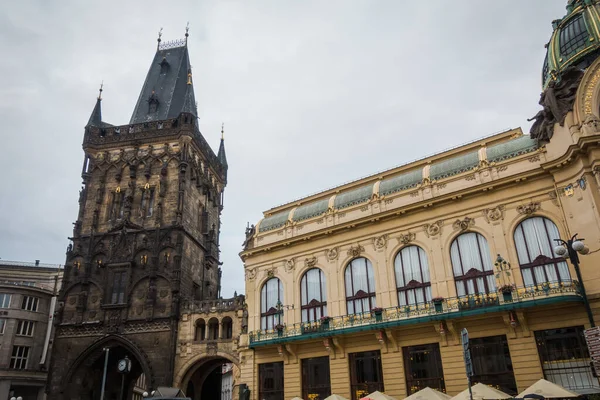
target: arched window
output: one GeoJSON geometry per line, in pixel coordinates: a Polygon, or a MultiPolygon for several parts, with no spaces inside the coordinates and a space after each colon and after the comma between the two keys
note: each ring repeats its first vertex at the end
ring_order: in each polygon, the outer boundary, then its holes
{"type": "Polygon", "coordinates": [[[493,266],[487,241],[481,234],[472,232],[460,234],[452,243],[451,248],[451,259],[455,280],[456,287],[458,296],[463,296],[469,294],[486,293],[490,293],[496,290],[495,279],[493,273],[493,266]]]}
{"type": "Polygon", "coordinates": [[[549,219],[542,217],[532,217],[521,222],[517,227],[514,233],[514,239],[524,283],[527,286],[535,285],[546,282],[560,282],[570,280],[570,275],[567,263],[562,257],[557,257],[553,252],[553,248],[557,243],[553,240],[560,238],[557,226],[549,219]]]}
{"type": "Polygon", "coordinates": [[[401,306],[427,302],[431,302],[431,287],[428,262],[426,254],[424,250],[417,246],[411,245],[402,249],[396,256],[394,263],[397,291],[398,291],[398,304],[401,306]]]}
{"type": "Polygon", "coordinates": [[[356,258],[346,267],[345,274],[345,282],[347,306],[347,313],[351,314],[367,312],[376,307],[375,283],[372,265],[368,259],[364,258],[356,258]]]}
{"type": "Polygon", "coordinates": [[[318,268],[314,268],[307,271],[304,275],[301,281],[301,304],[302,322],[316,321],[322,317],[327,315],[327,307],[326,284],[324,273],[318,268]]]}
{"type": "Polygon", "coordinates": [[[195,338],[194,336],[195,341],[201,341],[205,340],[206,325],[204,319],[200,319],[196,321],[195,332],[195,338]]]}
{"type": "Polygon", "coordinates": [[[217,319],[213,317],[208,322],[208,340],[215,340],[219,339],[219,323],[217,319]]]}
{"type": "Polygon", "coordinates": [[[265,330],[268,329],[274,329],[275,326],[281,323],[281,314],[277,308],[277,304],[280,303],[283,296],[283,286],[281,281],[277,278],[270,278],[263,286],[261,292],[261,329],[265,330]]]}
{"type": "Polygon", "coordinates": [[[231,339],[232,337],[232,319],[229,317],[224,317],[222,320],[222,338],[225,339],[231,339]]]}

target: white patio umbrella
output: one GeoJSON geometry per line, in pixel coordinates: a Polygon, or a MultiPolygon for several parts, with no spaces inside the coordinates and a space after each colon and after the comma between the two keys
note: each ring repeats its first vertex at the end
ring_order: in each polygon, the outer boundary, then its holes
{"type": "Polygon", "coordinates": [[[349,400],[342,396],[335,394],[333,394],[324,399],[325,400],[349,400]]]}
{"type": "Polygon", "coordinates": [[[375,391],[360,399],[363,400],[363,399],[378,400],[396,400],[396,399],[390,396],[385,394],[378,391],[375,391]]]}
{"type": "MultiPolygon", "coordinates": [[[[489,386],[481,383],[477,383],[471,387],[473,396],[473,399],[496,400],[509,399],[514,397],[512,396],[489,386]]],[[[451,398],[451,400],[470,400],[469,388],[451,398]]]]}
{"type": "Polygon", "coordinates": [[[570,398],[579,397],[579,394],[576,393],[564,388],[563,387],[552,382],[542,379],[538,380],[538,381],[522,392],[518,394],[517,398],[523,398],[527,395],[533,394],[542,396],[545,398],[570,398]]]}
{"type": "Polygon", "coordinates": [[[304,399],[297,397],[295,397],[290,400],[302,400],[304,399]]]}
{"type": "Polygon", "coordinates": [[[451,396],[431,388],[427,387],[416,392],[404,399],[405,400],[447,400],[451,399],[451,396]]]}

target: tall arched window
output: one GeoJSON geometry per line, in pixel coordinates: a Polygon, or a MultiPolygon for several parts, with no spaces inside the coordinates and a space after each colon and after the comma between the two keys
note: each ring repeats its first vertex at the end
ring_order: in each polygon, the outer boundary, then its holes
{"type": "Polygon", "coordinates": [[[315,321],[324,316],[327,316],[327,307],[326,284],[324,273],[318,268],[314,268],[307,271],[304,275],[301,281],[301,302],[302,322],[315,321]]]}
{"type": "Polygon", "coordinates": [[[560,238],[557,226],[549,219],[542,217],[532,217],[521,222],[517,227],[514,233],[514,239],[524,283],[526,286],[535,285],[546,282],[560,282],[571,279],[567,263],[562,257],[557,257],[553,252],[553,248],[557,243],[553,240],[560,238]]]}
{"type": "Polygon", "coordinates": [[[496,290],[495,279],[493,273],[493,266],[487,241],[481,234],[472,232],[460,234],[452,243],[451,248],[451,258],[455,280],[456,287],[458,296],[463,296],[468,294],[485,293],[489,293],[496,290]]]}
{"type": "Polygon", "coordinates": [[[347,306],[347,313],[351,314],[367,312],[376,307],[375,283],[372,265],[368,259],[364,258],[356,258],[346,267],[345,274],[345,282],[347,306]]]}
{"type": "Polygon", "coordinates": [[[270,278],[263,286],[261,292],[261,329],[274,329],[275,326],[281,323],[281,315],[276,305],[281,302],[283,295],[283,286],[281,281],[277,278],[270,278]]]}
{"type": "Polygon", "coordinates": [[[422,248],[413,245],[404,248],[397,254],[394,263],[397,291],[398,291],[398,304],[401,306],[427,302],[431,302],[431,287],[428,262],[426,254],[422,248]]]}

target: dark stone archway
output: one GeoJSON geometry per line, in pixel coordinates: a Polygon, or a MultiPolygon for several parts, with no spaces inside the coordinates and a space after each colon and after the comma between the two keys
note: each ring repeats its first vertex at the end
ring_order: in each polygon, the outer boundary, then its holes
{"type": "Polygon", "coordinates": [[[84,351],[71,368],[62,384],[62,399],[78,400],[99,400],[101,394],[103,373],[106,359],[106,353],[103,349],[108,348],[107,369],[104,400],[131,400],[134,386],[137,379],[144,373],[148,377],[152,377],[145,358],[138,348],[130,342],[118,336],[112,336],[97,342],[84,351]],[[131,360],[131,371],[127,374],[119,373],[117,367],[118,361],[126,357],[131,360]]]}
{"type": "Polygon", "coordinates": [[[186,373],[182,382],[182,388],[185,387],[185,395],[193,400],[221,400],[221,369],[224,364],[231,364],[236,365],[232,361],[223,357],[215,356],[202,359],[193,365],[186,373]]]}

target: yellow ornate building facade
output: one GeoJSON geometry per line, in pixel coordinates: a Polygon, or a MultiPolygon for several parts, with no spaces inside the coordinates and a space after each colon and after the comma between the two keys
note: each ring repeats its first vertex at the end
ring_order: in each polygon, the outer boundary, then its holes
{"type": "Polygon", "coordinates": [[[595,1],[570,0],[566,18],[556,21],[543,74],[543,110],[538,114],[530,137],[517,128],[266,211],[262,220],[249,230],[242,256],[245,267],[248,334],[240,337],[240,378],[254,400],[323,399],[332,392],[354,400],[377,389],[400,399],[428,385],[454,395],[466,388],[467,380],[460,335],[462,328],[468,328],[473,362],[473,381],[492,385],[514,395],[542,377],[581,393],[600,392],[599,380],[593,376],[583,333],[600,314],[600,226],[600,62],[598,51],[600,11],[595,1]],[[586,241],[579,262],[585,292],[568,255],[554,247],[577,234],[586,241]],[[586,313],[586,303],[590,304],[592,319],[586,313]]]}

